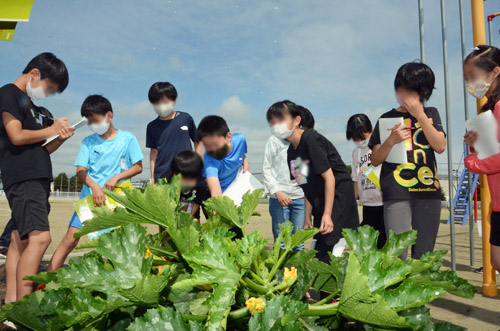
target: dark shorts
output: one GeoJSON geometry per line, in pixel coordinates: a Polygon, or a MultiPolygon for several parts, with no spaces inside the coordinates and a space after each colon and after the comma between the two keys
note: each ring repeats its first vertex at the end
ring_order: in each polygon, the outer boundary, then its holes
{"type": "Polygon", "coordinates": [[[36,230],[41,231],[49,231],[49,224],[48,215],[50,211],[49,197],[50,191],[50,182],[45,179],[33,179],[12,184],[5,192],[11,209],[11,213],[14,224],[14,230],[17,230],[21,239],[27,239],[29,233],[36,230]]]}
{"type": "Polygon", "coordinates": [[[500,247],[500,212],[497,212],[493,211],[491,215],[491,226],[490,243],[491,245],[498,246],[500,247]]]}

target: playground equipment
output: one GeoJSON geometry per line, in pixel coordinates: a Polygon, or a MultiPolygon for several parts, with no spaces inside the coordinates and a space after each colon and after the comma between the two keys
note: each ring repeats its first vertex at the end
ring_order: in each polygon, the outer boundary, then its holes
{"type": "MultiPolygon", "coordinates": [[[[445,8],[445,0],[440,0],[443,56],[445,95],[445,106],[447,126],[447,147],[450,202],[450,218],[448,222],[450,226],[451,264],[452,269],[456,270],[455,253],[455,221],[460,220],[464,225],[467,213],[469,219],[470,259],[471,267],[474,263],[474,228],[471,204],[473,202],[472,195],[477,184],[477,176],[471,176],[465,168],[461,173],[459,182],[457,186],[458,196],[454,198],[454,189],[451,136],[451,116],[449,106],[449,84],[447,50],[447,38],[445,8]],[[465,207],[465,211],[457,207],[465,207]],[[455,209],[460,212],[456,214],[455,209]]],[[[492,297],[497,296],[497,289],[495,271],[490,264],[491,253],[489,241],[491,226],[491,199],[485,174],[479,177],[481,193],[482,244],[483,272],[483,294],[492,297]]],[[[483,0],[471,0],[471,7],[473,38],[474,47],[486,43],[484,6],[483,0]]],[[[418,0],[419,17],[420,49],[421,61],[425,63],[424,19],[423,0],[418,0]]],[[[464,20],[463,0],[459,0],[462,59],[466,56],[464,20]]],[[[489,44],[493,43],[492,21],[495,17],[500,16],[500,12],[488,16],[489,38],[489,44]]],[[[465,119],[469,119],[469,113],[467,99],[467,92],[463,81],[465,119]]],[[[486,98],[477,101],[477,113],[486,102],[486,98]]],[[[468,152],[466,148],[462,158],[467,156],[468,152]]]]}

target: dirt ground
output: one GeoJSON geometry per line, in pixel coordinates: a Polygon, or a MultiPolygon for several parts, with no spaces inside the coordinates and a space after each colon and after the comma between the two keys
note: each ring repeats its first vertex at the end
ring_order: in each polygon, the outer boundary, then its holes
{"type": "MultiPolygon", "coordinates": [[[[491,298],[481,295],[482,275],[473,273],[470,264],[469,225],[463,226],[456,224],[456,265],[459,276],[466,279],[479,289],[479,293],[471,300],[462,299],[451,295],[446,295],[442,298],[434,301],[429,307],[432,315],[436,320],[451,322],[471,330],[500,331],[500,297],[491,298]]],[[[72,201],[52,201],[52,209],[50,217],[52,242],[44,259],[48,260],[65,233],[73,211],[72,201]]],[[[261,231],[262,235],[272,243],[272,236],[270,218],[266,203],[258,206],[257,211],[261,213],[261,217],[253,217],[247,228],[247,233],[257,230],[261,231]]],[[[445,224],[448,214],[448,210],[442,209],[442,221],[437,238],[436,249],[450,249],[450,234],[449,225],[445,224]]],[[[4,228],[9,218],[10,212],[6,200],[2,197],[0,201],[0,229],[4,228]]],[[[475,234],[474,267],[482,266],[481,240],[475,227],[475,234]]],[[[3,264],[5,260],[0,260],[0,297],[4,297],[5,281],[3,264]]],[[[445,267],[451,267],[450,252],[445,257],[445,267]]],[[[150,227],[150,231],[156,231],[155,227],[150,227]]],[[[311,243],[306,243],[307,248],[311,243]]]]}

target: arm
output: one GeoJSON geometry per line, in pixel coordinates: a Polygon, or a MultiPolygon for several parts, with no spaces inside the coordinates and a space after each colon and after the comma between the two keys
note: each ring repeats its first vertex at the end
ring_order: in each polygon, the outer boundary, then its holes
{"type": "MultiPolygon", "coordinates": [[[[276,179],[272,174],[272,161],[276,156],[276,149],[272,146],[270,141],[266,144],[263,165],[263,171],[264,183],[268,190],[271,195],[274,194],[278,200],[281,206],[288,206],[291,202],[291,198],[280,190],[278,181],[276,179]]],[[[288,167],[287,168],[287,172],[289,172],[288,167]]]]}
{"type": "Polygon", "coordinates": [[[51,126],[47,128],[38,130],[27,130],[22,128],[22,124],[18,119],[8,112],[4,111],[2,114],[2,119],[4,127],[10,140],[13,145],[18,146],[33,144],[41,142],[47,139],[56,135],[64,128],[68,128],[69,124],[66,117],[60,118],[51,126]]]}
{"type": "Polygon", "coordinates": [[[312,206],[311,204],[306,197],[304,197],[305,203],[305,216],[304,229],[313,227],[312,218],[312,206]]]}
{"type": "Polygon", "coordinates": [[[433,150],[439,154],[444,153],[446,146],[446,141],[444,133],[437,130],[434,126],[430,121],[427,115],[425,114],[423,105],[418,98],[407,98],[402,105],[410,114],[416,118],[422,129],[426,138],[433,150]]]}
{"type": "Polygon", "coordinates": [[[207,180],[207,186],[208,186],[211,197],[220,196],[222,196],[222,192],[220,184],[218,177],[207,177],[206,182],[207,180]]]}
{"type": "Polygon", "coordinates": [[[381,144],[383,145],[378,144],[372,147],[371,163],[373,166],[377,166],[383,163],[386,159],[389,153],[394,145],[403,141],[411,137],[410,129],[402,125],[397,123],[392,130],[391,135],[381,144]]]}
{"type": "MultiPolygon", "coordinates": [[[[193,216],[197,214],[200,209],[200,205],[198,203],[194,203],[193,206],[191,213],[192,216],[193,214],[193,216]]],[[[194,220],[198,222],[199,222],[199,219],[195,218],[194,220]]]]}
{"type": "Polygon", "coordinates": [[[196,141],[195,143],[194,141],[195,152],[203,158],[204,154],[203,151],[203,147],[201,143],[201,141],[196,141]]]}
{"type": "Polygon", "coordinates": [[[247,172],[248,170],[249,172],[249,163],[246,155],[245,155],[243,163],[243,173],[247,172]]]}
{"type": "Polygon", "coordinates": [[[156,160],[158,154],[158,150],[154,148],[151,148],[150,151],[150,179],[151,183],[155,184],[154,172],[156,160]]]}
{"type": "Polygon", "coordinates": [[[68,127],[59,131],[59,137],[51,142],[45,146],[46,150],[51,154],[57,150],[64,142],[72,136],[74,135],[74,127],[68,127]]]}
{"type": "Polygon", "coordinates": [[[477,174],[481,174],[492,175],[500,173],[500,154],[496,154],[489,157],[485,159],[479,159],[475,153],[466,157],[464,161],[465,167],[473,173],[477,174]]]}
{"type": "Polygon", "coordinates": [[[117,183],[121,180],[130,178],[142,172],[142,161],[139,161],[131,166],[129,169],[115,175],[106,182],[104,186],[107,189],[111,191],[116,187],[117,183]]]}
{"type": "Polygon", "coordinates": [[[101,206],[105,204],[106,198],[106,197],[101,187],[93,180],[88,175],[86,168],[85,168],[81,166],[77,166],[77,172],[76,174],[80,181],[81,181],[90,188],[92,189],[94,204],[96,206],[101,206]]]}
{"type": "Polygon", "coordinates": [[[357,201],[359,199],[358,184],[356,181],[353,181],[354,189],[355,197],[357,201]]]}
{"type": "Polygon", "coordinates": [[[321,222],[320,231],[321,234],[327,234],[333,232],[334,225],[331,217],[333,208],[335,192],[335,180],[333,172],[331,168],[321,174],[325,182],[324,186],[325,194],[324,210],[321,222]]]}

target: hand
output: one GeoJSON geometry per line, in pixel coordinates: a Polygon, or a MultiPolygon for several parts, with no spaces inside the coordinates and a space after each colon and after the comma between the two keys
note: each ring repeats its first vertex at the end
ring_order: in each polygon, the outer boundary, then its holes
{"type": "Polygon", "coordinates": [[[311,217],[305,217],[304,225],[304,229],[311,228],[313,227],[312,221],[311,217]]]}
{"type": "Polygon", "coordinates": [[[406,98],[403,102],[402,106],[407,110],[409,114],[418,119],[422,116],[425,115],[423,106],[419,99],[411,97],[412,98],[406,98]]]}
{"type": "Polygon", "coordinates": [[[61,117],[63,118],[58,118],[50,127],[54,133],[54,135],[56,135],[60,133],[60,131],[66,128],[70,127],[67,117],[61,117]]]}
{"type": "Polygon", "coordinates": [[[61,144],[74,135],[74,131],[75,131],[74,127],[70,126],[65,128],[64,128],[59,131],[59,135],[58,139],[61,144]]]}
{"type": "Polygon", "coordinates": [[[474,145],[478,138],[478,136],[476,132],[472,131],[468,131],[464,136],[464,141],[470,148],[474,148],[474,145]]]}
{"type": "Polygon", "coordinates": [[[289,196],[281,191],[277,191],[275,194],[279,202],[282,207],[289,206],[291,202],[291,200],[289,196]]]}
{"type": "Polygon", "coordinates": [[[150,183],[153,184],[155,184],[155,180],[154,177],[151,177],[150,179],[150,183]]]}
{"type": "Polygon", "coordinates": [[[389,135],[389,139],[391,139],[392,143],[395,144],[399,143],[408,139],[412,136],[411,135],[410,129],[400,123],[398,123],[393,127],[390,137],[389,135]]]}
{"type": "Polygon", "coordinates": [[[105,183],[104,188],[109,189],[107,190],[113,191],[115,188],[118,182],[118,179],[113,176],[112,178],[111,178],[105,183]]]}
{"type": "Polygon", "coordinates": [[[325,215],[325,213],[322,217],[320,228],[320,233],[324,235],[332,232],[334,228],[334,225],[330,215],[325,215]]]}
{"type": "Polygon", "coordinates": [[[97,185],[96,185],[92,188],[94,204],[97,207],[105,205],[106,200],[106,196],[101,188],[97,185]]]}

